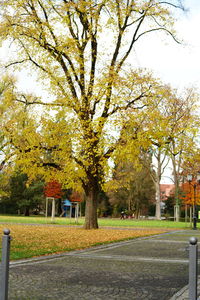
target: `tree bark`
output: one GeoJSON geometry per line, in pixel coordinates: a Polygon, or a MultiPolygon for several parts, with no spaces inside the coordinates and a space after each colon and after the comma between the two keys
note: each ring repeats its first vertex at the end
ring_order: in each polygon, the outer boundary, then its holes
{"type": "Polygon", "coordinates": [[[93,180],[93,182],[88,183],[87,187],[86,196],[85,218],[85,222],[84,227],[86,229],[98,229],[98,219],[97,215],[98,201],[99,190],[97,182],[97,180],[93,180]]]}
{"type": "Polygon", "coordinates": [[[175,206],[176,206],[175,210],[174,221],[179,222],[179,217],[180,219],[179,212],[179,182],[178,173],[176,169],[176,164],[174,156],[172,160],[173,167],[174,183],[175,189],[174,193],[175,199],[175,206]]]}
{"type": "Polygon", "coordinates": [[[161,219],[161,206],[160,191],[160,181],[156,181],[158,182],[155,182],[156,192],[156,219],[159,220],[161,219]]]}
{"type": "Polygon", "coordinates": [[[29,208],[30,207],[25,207],[24,216],[29,216],[30,215],[29,208]]]}
{"type": "Polygon", "coordinates": [[[84,228],[87,229],[97,229],[98,227],[97,210],[97,201],[95,193],[91,191],[91,192],[86,198],[86,202],[85,217],[85,221],[84,228]]]}
{"type": "Polygon", "coordinates": [[[179,222],[180,217],[179,204],[180,206],[179,199],[179,186],[180,182],[179,180],[180,168],[182,159],[181,154],[181,150],[179,153],[175,154],[175,143],[173,140],[172,144],[172,148],[173,152],[172,153],[171,158],[173,169],[174,184],[175,188],[174,194],[175,198],[175,210],[174,221],[179,222]],[[179,156],[177,160],[176,159],[176,155],[178,155],[179,156]]]}
{"type": "Polygon", "coordinates": [[[156,197],[156,213],[155,215],[157,220],[160,220],[161,218],[161,204],[160,187],[160,183],[162,171],[161,153],[161,149],[159,147],[157,157],[157,168],[156,172],[155,181],[156,197]]]}

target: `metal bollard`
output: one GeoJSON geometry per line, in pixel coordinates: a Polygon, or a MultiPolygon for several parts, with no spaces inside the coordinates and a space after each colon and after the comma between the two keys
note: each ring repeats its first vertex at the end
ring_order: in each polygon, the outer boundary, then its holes
{"type": "Polygon", "coordinates": [[[11,241],[10,230],[8,229],[4,229],[3,232],[4,234],[2,238],[2,250],[1,269],[1,273],[0,292],[0,300],[7,300],[8,298],[8,289],[9,271],[9,264],[10,246],[10,239],[11,241]]]}
{"type": "Polygon", "coordinates": [[[189,300],[197,300],[197,286],[198,268],[197,270],[198,262],[198,247],[197,243],[198,241],[196,237],[191,237],[189,241],[190,245],[189,246],[189,300]]]}

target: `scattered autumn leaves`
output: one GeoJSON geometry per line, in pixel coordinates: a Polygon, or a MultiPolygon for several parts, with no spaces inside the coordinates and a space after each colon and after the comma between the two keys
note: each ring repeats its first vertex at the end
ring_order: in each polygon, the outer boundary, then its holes
{"type": "MultiPolygon", "coordinates": [[[[88,248],[95,245],[139,237],[162,233],[169,230],[163,229],[151,229],[147,228],[141,229],[109,229],[87,230],[80,228],[74,228],[61,226],[41,225],[12,225],[6,226],[10,229],[12,238],[10,255],[11,259],[18,259],[50,254],[55,253],[60,253],[72,250],[88,248]]],[[[2,233],[6,225],[0,225],[0,229],[2,233]]]]}

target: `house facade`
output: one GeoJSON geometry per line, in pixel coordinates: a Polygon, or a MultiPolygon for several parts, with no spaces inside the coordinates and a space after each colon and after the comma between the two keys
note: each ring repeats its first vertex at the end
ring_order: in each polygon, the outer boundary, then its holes
{"type": "Polygon", "coordinates": [[[174,191],[174,184],[160,184],[160,190],[161,202],[165,202],[170,195],[173,195],[174,191]]]}

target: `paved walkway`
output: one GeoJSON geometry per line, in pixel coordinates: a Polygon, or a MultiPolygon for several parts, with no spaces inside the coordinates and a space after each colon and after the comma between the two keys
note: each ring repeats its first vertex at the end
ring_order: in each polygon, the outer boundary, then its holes
{"type": "Polygon", "coordinates": [[[58,300],[110,300],[114,299],[127,300],[131,299],[140,300],[144,299],[163,300],[184,300],[188,299],[188,294],[186,285],[188,284],[188,257],[189,237],[196,236],[200,242],[200,230],[194,231],[190,230],[184,231],[178,231],[147,238],[139,238],[134,240],[102,246],[80,251],[75,251],[60,255],[51,256],[46,259],[44,257],[28,260],[12,262],[10,266],[9,291],[9,300],[42,300],[47,299],[58,300]]]}

